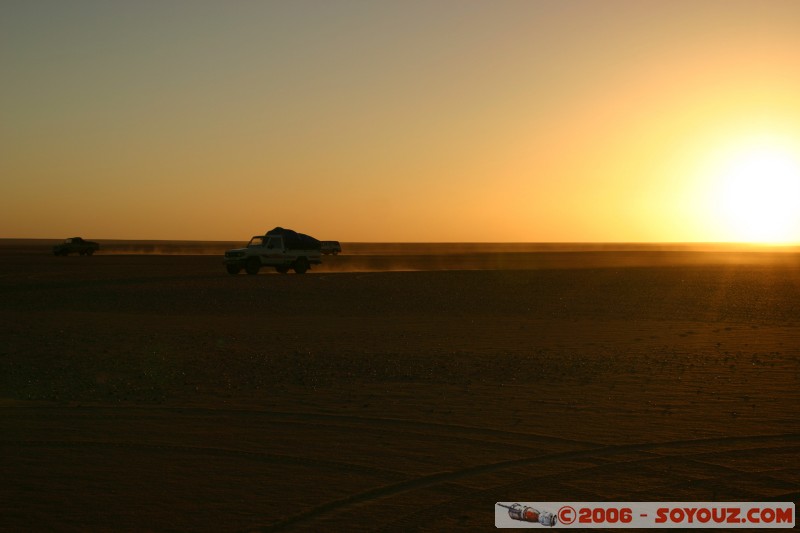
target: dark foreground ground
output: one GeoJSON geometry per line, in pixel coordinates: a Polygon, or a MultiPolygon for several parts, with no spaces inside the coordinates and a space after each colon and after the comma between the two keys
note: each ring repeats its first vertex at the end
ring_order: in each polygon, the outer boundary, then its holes
{"type": "Polygon", "coordinates": [[[399,267],[387,257],[329,257],[324,268],[305,275],[225,275],[219,256],[105,255],[59,258],[7,248],[0,258],[0,528],[9,531],[307,531],[493,529],[496,501],[797,501],[800,488],[800,261],[796,254],[721,254],[678,252],[612,252],[458,255],[449,258],[405,257],[399,267]]]}

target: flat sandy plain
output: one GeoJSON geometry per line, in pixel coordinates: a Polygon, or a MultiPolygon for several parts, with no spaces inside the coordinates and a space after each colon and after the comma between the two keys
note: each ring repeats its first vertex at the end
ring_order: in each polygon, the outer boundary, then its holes
{"type": "Polygon", "coordinates": [[[108,247],[93,257],[52,257],[43,244],[5,241],[0,252],[0,531],[334,531],[493,530],[496,501],[798,501],[800,480],[800,253],[588,248],[580,252],[554,248],[536,252],[502,247],[488,254],[473,246],[436,255],[431,248],[352,246],[353,254],[326,258],[324,265],[304,275],[264,272],[256,276],[225,274],[220,255],[194,255],[184,246],[141,249],[108,247]]]}

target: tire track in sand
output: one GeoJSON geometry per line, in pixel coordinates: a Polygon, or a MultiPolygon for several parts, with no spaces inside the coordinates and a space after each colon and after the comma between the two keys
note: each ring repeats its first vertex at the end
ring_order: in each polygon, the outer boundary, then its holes
{"type": "Polygon", "coordinates": [[[52,409],[48,407],[16,407],[6,415],[13,417],[15,413],[27,420],[31,419],[30,415],[38,416],[45,415],[61,418],[72,415],[78,418],[84,413],[101,414],[107,418],[119,419],[121,413],[136,418],[142,418],[141,412],[151,416],[166,413],[184,415],[200,415],[210,417],[233,417],[241,419],[256,417],[284,424],[289,424],[337,427],[352,429],[366,429],[405,434],[417,434],[456,439],[460,441],[469,440],[481,443],[529,449],[545,443],[586,449],[604,447],[602,443],[585,440],[579,440],[526,432],[439,422],[421,421],[411,419],[355,415],[336,413],[321,413],[227,408],[223,409],[198,407],[138,406],[134,407],[114,406],[81,406],[68,409],[52,409]]]}
{"type": "MultiPolygon", "coordinates": [[[[585,478],[587,474],[595,475],[599,473],[620,472],[624,475],[625,471],[654,463],[675,464],[697,464],[717,471],[722,477],[745,478],[751,482],[755,479],[764,480],[773,484],[784,483],[791,486],[783,490],[793,490],[797,487],[772,477],[769,473],[746,471],[702,461],[705,456],[712,455],[719,456],[743,451],[754,452],[763,451],[800,452],[800,443],[790,446],[775,447],[735,448],[718,452],[703,451],[695,453],[673,454],[657,454],[651,451],[643,451],[648,457],[568,469],[562,469],[557,472],[546,471],[539,474],[535,471],[530,472],[525,479],[482,489],[471,490],[458,494],[446,501],[422,508],[402,516],[383,526],[379,530],[385,533],[409,531],[425,525],[429,526],[438,518],[445,516],[454,509],[468,509],[477,502],[504,501],[511,494],[529,492],[531,485],[544,486],[567,484],[577,479],[585,478]]],[[[642,501],[653,500],[651,487],[644,491],[634,491],[620,498],[626,501],[642,501]]],[[[684,487],[688,484],[706,481],[708,477],[698,477],[659,487],[660,491],[670,486],[684,487]]],[[[753,495],[749,498],[769,501],[793,501],[792,491],[778,497],[766,498],[759,495],[753,495]]],[[[585,501],[596,501],[603,498],[591,496],[585,501]]]]}
{"type": "Polygon", "coordinates": [[[330,469],[345,472],[358,472],[370,475],[387,476],[397,476],[403,472],[393,470],[324,459],[301,457],[291,455],[213,447],[166,444],[152,444],[115,441],[71,440],[0,440],[0,448],[11,446],[17,446],[66,449],[75,448],[95,448],[103,450],[118,449],[156,451],[172,453],[193,454],[220,457],[229,457],[277,464],[330,469]]]}
{"type": "MultiPolygon", "coordinates": [[[[607,457],[634,452],[644,452],[661,448],[689,448],[694,446],[725,445],[745,446],[749,444],[761,444],[771,442],[800,442],[800,434],[783,434],[779,435],[763,435],[654,442],[615,446],[607,446],[593,449],[563,452],[539,456],[478,465],[453,471],[435,473],[375,488],[305,509],[302,514],[297,514],[268,525],[255,527],[247,530],[267,532],[279,531],[310,522],[337,511],[344,511],[351,507],[402,493],[426,488],[480,475],[511,469],[559,461],[607,457]]],[[[587,467],[587,472],[598,467],[587,467]]],[[[660,459],[660,455],[651,459],[660,459]]]]}

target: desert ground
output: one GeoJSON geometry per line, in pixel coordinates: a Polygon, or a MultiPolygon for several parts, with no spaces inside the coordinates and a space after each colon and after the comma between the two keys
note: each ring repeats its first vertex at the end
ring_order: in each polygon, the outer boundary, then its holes
{"type": "Polygon", "coordinates": [[[783,252],[607,249],[523,251],[508,247],[482,253],[480,246],[437,253],[436,245],[417,248],[355,246],[306,274],[227,275],[218,254],[182,246],[109,247],[92,257],[53,257],[44,244],[6,241],[0,251],[0,531],[399,531],[493,530],[496,501],[796,501],[800,487],[800,254],[783,252]]]}

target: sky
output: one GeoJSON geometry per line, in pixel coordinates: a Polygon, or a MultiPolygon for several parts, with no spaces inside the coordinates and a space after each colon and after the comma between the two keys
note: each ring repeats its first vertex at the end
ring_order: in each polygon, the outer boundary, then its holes
{"type": "Polygon", "coordinates": [[[3,0],[0,8],[0,238],[63,238],[243,240],[279,225],[329,240],[379,242],[700,242],[739,241],[798,243],[800,232],[800,1],[556,0],[251,1],[3,0]]]}

